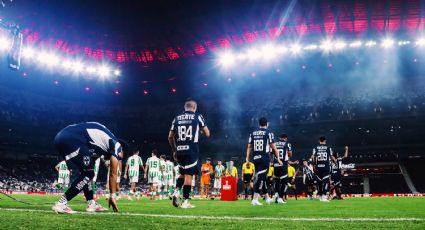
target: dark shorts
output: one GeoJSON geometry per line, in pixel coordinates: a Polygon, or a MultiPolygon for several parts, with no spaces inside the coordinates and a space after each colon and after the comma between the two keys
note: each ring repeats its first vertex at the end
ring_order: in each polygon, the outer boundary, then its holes
{"type": "Polygon", "coordinates": [[[90,148],[88,143],[84,136],[77,135],[72,133],[62,131],[55,136],[54,143],[55,147],[58,152],[67,162],[71,162],[73,164],[77,167],[82,171],[90,171],[94,170],[95,160],[99,157],[95,156],[95,150],[90,148]]]}
{"type": "Polygon", "coordinates": [[[246,183],[250,183],[251,182],[253,178],[253,174],[243,174],[243,182],[246,183]]]}
{"type": "Polygon", "coordinates": [[[340,187],[342,186],[341,181],[341,172],[339,171],[334,171],[333,173],[332,171],[331,178],[333,182],[333,185],[336,187],[340,187]]]}
{"type": "Polygon", "coordinates": [[[268,156],[264,156],[261,158],[253,161],[255,167],[256,179],[262,180],[266,180],[267,178],[268,170],[270,166],[270,161],[268,156]]]}
{"type": "Polygon", "coordinates": [[[197,154],[195,154],[191,152],[177,152],[177,159],[180,169],[180,174],[183,175],[195,175],[199,174],[199,161],[198,163],[199,155],[197,154]]]}
{"type": "Polygon", "coordinates": [[[328,168],[317,168],[317,172],[316,172],[318,179],[323,181],[324,180],[330,180],[331,172],[328,168]]]}
{"type": "Polygon", "coordinates": [[[274,166],[274,175],[276,178],[283,179],[287,177],[288,169],[286,165],[286,168],[283,164],[283,166],[274,166]]]}

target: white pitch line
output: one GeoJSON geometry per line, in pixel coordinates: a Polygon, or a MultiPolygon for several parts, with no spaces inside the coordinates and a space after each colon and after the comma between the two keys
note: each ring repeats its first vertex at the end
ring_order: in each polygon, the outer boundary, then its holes
{"type": "MultiPolygon", "coordinates": [[[[94,213],[80,212],[76,215],[107,215],[130,216],[153,217],[165,218],[188,219],[196,219],[219,220],[227,220],[250,221],[261,221],[265,220],[278,221],[324,221],[331,222],[335,221],[356,222],[366,222],[370,221],[375,222],[382,222],[395,221],[399,222],[412,221],[425,221],[425,218],[355,218],[357,217],[351,218],[308,218],[286,217],[251,217],[229,216],[205,216],[183,215],[159,214],[133,213],[116,213],[110,212],[98,213],[94,213]]],[[[49,213],[53,213],[55,212],[47,210],[27,209],[4,208],[0,208],[0,210],[5,211],[30,212],[49,213]]]]}

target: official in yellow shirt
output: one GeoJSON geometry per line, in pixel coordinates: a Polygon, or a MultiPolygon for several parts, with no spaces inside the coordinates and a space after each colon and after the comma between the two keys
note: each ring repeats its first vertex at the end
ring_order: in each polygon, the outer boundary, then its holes
{"type": "MultiPolygon", "coordinates": [[[[294,192],[295,199],[297,199],[297,192],[295,184],[295,177],[296,171],[294,167],[289,164],[288,165],[288,188],[292,188],[294,192]]],[[[286,195],[285,200],[287,200],[287,196],[286,195]]]]}
{"type": "Polygon", "coordinates": [[[248,189],[249,187],[251,191],[251,195],[252,197],[254,192],[253,187],[253,176],[255,173],[255,167],[253,163],[249,162],[250,163],[244,163],[242,166],[242,173],[243,183],[245,194],[245,198],[243,199],[247,200],[248,198],[248,189]]]}

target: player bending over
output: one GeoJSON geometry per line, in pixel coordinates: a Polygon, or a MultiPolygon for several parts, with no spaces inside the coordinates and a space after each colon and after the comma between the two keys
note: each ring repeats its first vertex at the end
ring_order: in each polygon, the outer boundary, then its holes
{"type": "Polygon", "coordinates": [[[144,170],[142,158],[139,156],[139,152],[138,148],[133,150],[133,155],[128,158],[126,164],[125,170],[124,177],[126,180],[128,177],[131,186],[130,190],[128,194],[128,200],[132,200],[132,197],[135,197],[138,201],[140,198],[140,192],[137,191],[137,184],[139,180],[140,169],[141,170],[145,171],[144,170]]]}
{"type": "Polygon", "coordinates": [[[147,159],[145,169],[145,173],[144,175],[145,179],[148,179],[150,198],[152,200],[156,199],[158,185],[159,183],[160,165],[160,160],[157,156],[159,152],[155,149],[153,150],[152,151],[152,156],[147,159]]]}
{"type": "MultiPolygon", "coordinates": [[[[172,123],[168,138],[173,154],[174,158],[180,167],[180,178],[177,178],[176,191],[183,187],[183,198],[184,200],[181,206],[183,208],[194,208],[194,206],[190,204],[189,199],[193,177],[195,175],[199,173],[198,165],[199,155],[199,148],[198,144],[200,133],[207,137],[210,137],[210,132],[202,115],[197,113],[196,114],[197,106],[196,100],[189,99],[185,101],[184,109],[185,111],[181,114],[175,117],[172,123]]],[[[173,196],[173,205],[178,208],[178,193],[175,192],[173,196]]]]}
{"type": "Polygon", "coordinates": [[[261,192],[265,193],[266,201],[267,205],[272,202],[267,193],[266,180],[267,173],[269,166],[270,162],[270,158],[269,154],[272,150],[280,166],[283,164],[278,155],[278,151],[276,148],[274,141],[274,135],[268,129],[268,123],[267,118],[263,117],[259,119],[259,128],[251,133],[249,137],[248,145],[247,150],[246,163],[250,163],[251,153],[253,156],[253,160],[255,167],[256,171],[254,183],[254,197],[251,203],[253,205],[263,205],[258,200],[261,192]]]}
{"type": "MultiPolygon", "coordinates": [[[[128,145],[124,142],[119,142],[117,138],[104,126],[95,122],[88,122],[86,123],[81,123],[68,126],[61,130],[56,136],[54,140],[54,145],[61,156],[65,158],[66,162],[71,162],[79,169],[80,174],[72,183],[68,190],[60,197],[59,201],[54,204],[52,208],[56,213],[63,213],[72,214],[77,213],[68,206],[68,202],[83,191],[88,204],[86,210],[89,212],[102,212],[107,210],[93,200],[93,196],[91,182],[94,176],[94,163],[96,159],[103,155],[106,159],[110,159],[110,168],[112,173],[109,176],[111,181],[117,181],[117,172],[119,161],[128,149],[128,145]]],[[[114,197],[109,197],[109,206],[112,206],[114,212],[118,212],[118,208],[117,203],[114,197]]],[[[111,183],[108,189],[114,194],[117,190],[116,183],[111,183]]]]}

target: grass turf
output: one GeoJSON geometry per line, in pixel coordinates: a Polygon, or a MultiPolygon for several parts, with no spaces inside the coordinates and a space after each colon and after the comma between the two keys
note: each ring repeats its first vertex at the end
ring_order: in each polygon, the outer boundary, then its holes
{"type": "MultiPolygon", "coordinates": [[[[281,229],[286,228],[309,229],[327,228],[331,227],[337,229],[425,229],[425,197],[410,197],[354,198],[326,203],[301,199],[297,201],[292,199],[285,205],[276,204],[252,207],[249,201],[223,202],[216,200],[193,200],[192,204],[196,205],[196,209],[187,209],[173,208],[170,200],[154,201],[144,199],[137,201],[128,201],[124,199],[119,201],[120,214],[116,215],[95,214],[91,215],[80,214],[74,215],[58,215],[51,211],[51,204],[59,197],[38,195],[14,195],[15,198],[32,203],[33,205],[21,204],[0,194],[0,229],[108,229],[112,228],[133,229],[149,228],[164,229],[203,229],[207,228],[216,229],[281,229]],[[286,220],[270,219],[277,218],[383,218],[379,221],[365,220],[335,220],[331,221],[321,220],[286,220]],[[142,216],[138,214],[176,215],[190,217],[183,219],[172,216],[142,216]],[[399,220],[389,221],[385,218],[415,218],[418,220],[399,220]],[[199,218],[199,216],[211,216],[220,218],[199,218]],[[259,217],[270,218],[265,220],[251,219],[259,217]],[[230,217],[242,217],[247,219],[234,219],[230,217]]],[[[84,212],[86,204],[81,196],[69,203],[74,210],[84,212]]],[[[102,199],[99,202],[106,207],[106,200],[102,199]]]]}

